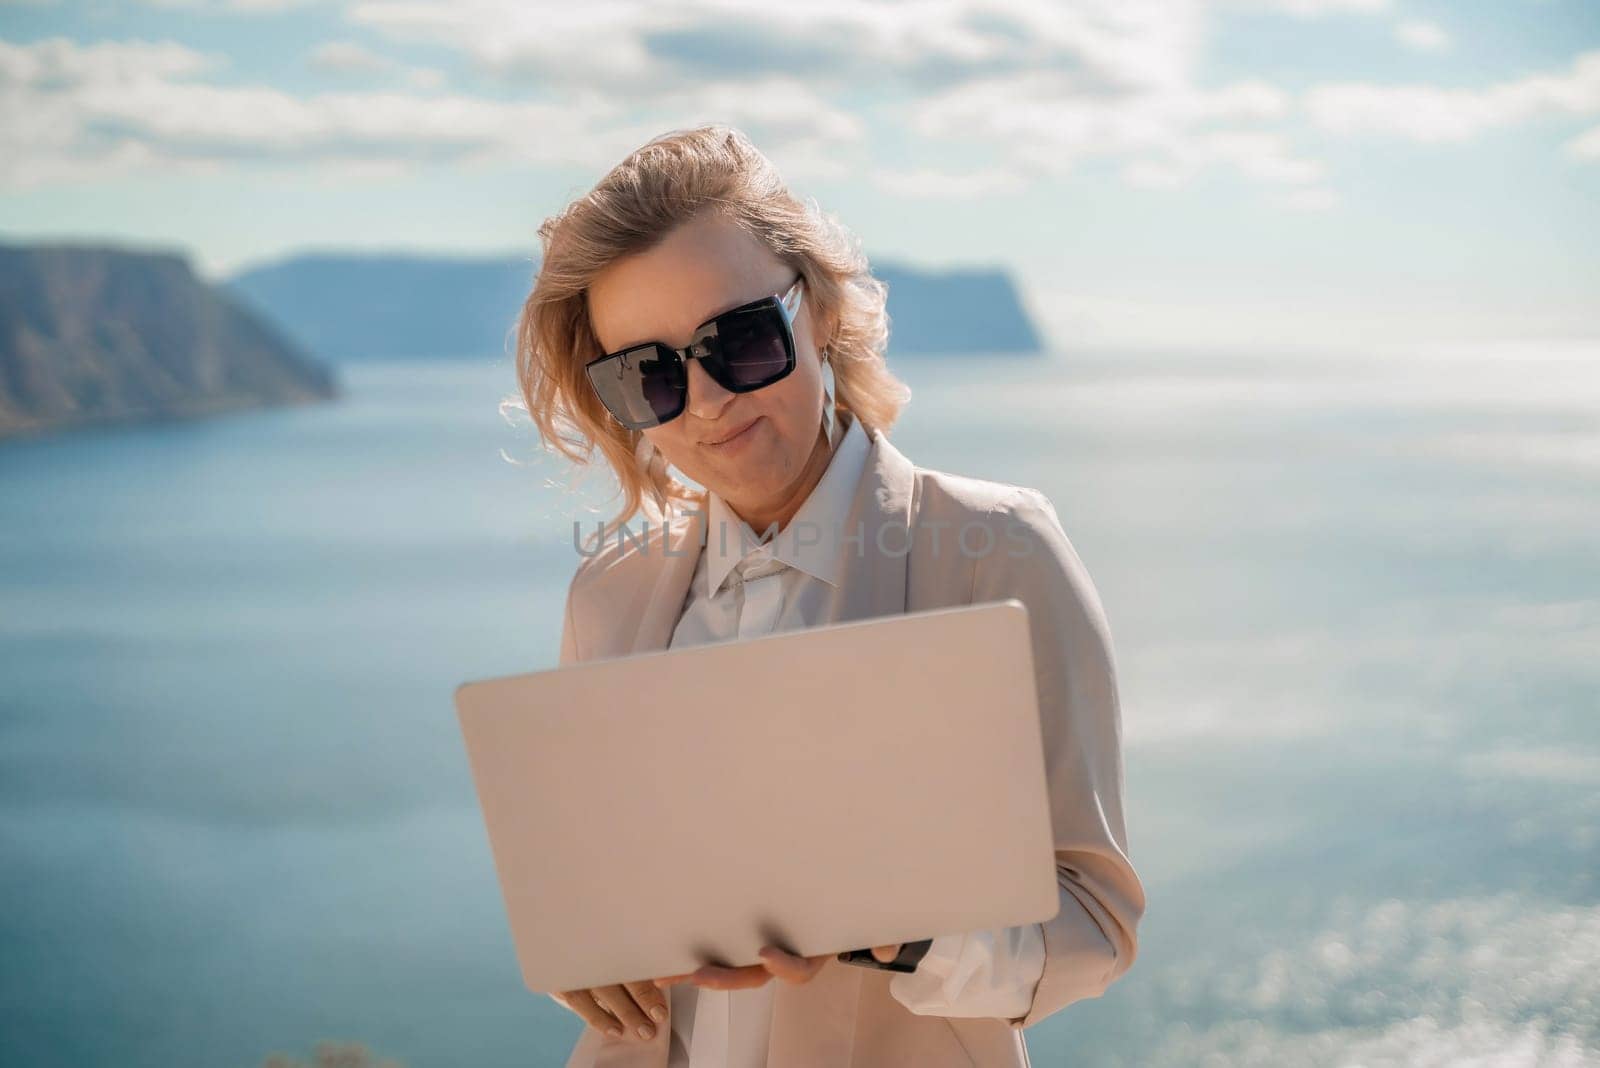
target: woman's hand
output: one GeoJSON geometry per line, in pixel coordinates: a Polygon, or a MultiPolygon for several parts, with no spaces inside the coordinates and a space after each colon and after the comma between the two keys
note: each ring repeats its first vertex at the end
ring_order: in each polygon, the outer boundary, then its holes
{"type": "MultiPolygon", "coordinates": [[[[791,983],[808,983],[836,953],[829,953],[811,957],[796,956],[771,943],[758,951],[763,963],[733,968],[705,964],[695,971],[656,979],[653,983],[663,988],[683,980],[704,988],[727,990],[760,987],[775,976],[791,983]]],[[[881,962],[891,961],[899,954],[900,944],[871,947],[874,957],[881,962]]]]}
{"type": "Polygon", "coordinates": [[[644,1041],[654,1037],[655,1029],[650,1020],[663,1021],[667,1016],[666,997],[655,981],[641,981],[561,992],[560,999],[590,1025],[615,1037],[623,1036],[644,1041]]]}
{"type": "MultiPolygon", "coordinates": [[[[791,983],[808,983],[835,954],[801,957],[769,944],[760,951],[762,964],[735,968],[705,965],[693,972],[644,981],[565,991],[558,995],[561,1001],[590,1025],[613,1036],[647,1041],[655,1036],[654,1022],[664,1022],[668,1013],[664,989],[678,982],[687,981],[704,988],[726,990],[759,987],[775,976],[791,983]]],[[[893,960],[899,954],[900,944],[872,947],[873,956],[881,962],[893,960]]]]}

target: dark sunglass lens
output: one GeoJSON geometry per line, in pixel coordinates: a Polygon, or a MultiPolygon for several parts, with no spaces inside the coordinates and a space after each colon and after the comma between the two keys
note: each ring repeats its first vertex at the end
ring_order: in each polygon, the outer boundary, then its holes
{"type": "Polygon", "coordinates": [[[646,348],[625,353],[589,366],[589,379],[606,406],[622,423],[635,428],[653,426],[678,414],[685,390],[685,382],[677,359],[664,356],[658,348],[646,348]]]}
{"type": "Polygon", "coordinates": [[[664,421],[679,413],[686,390],[686,381],[681,364],[675,356],[662,356],[659,349],[655,351],[641,366],[641,390],[652,414],[659,421],[664,421]]]}
{"type": "Polygon", "coordinates": [[[789,366],[786,330],[779,309],[771,308],[757,312],[732,316],[718,324],[717,351],[729,388],[751,389],[776,381],[787,373],[789,366]]]}

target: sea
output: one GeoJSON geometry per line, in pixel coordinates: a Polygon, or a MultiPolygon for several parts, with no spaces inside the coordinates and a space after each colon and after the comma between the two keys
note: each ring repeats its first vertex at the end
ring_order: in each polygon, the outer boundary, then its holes
{"type": "MultiPolygon", "coordinates": [[[[1129,851],[1149,893],[1134,966],[1101,997],[1075,1003],[1026,1032],[1035,1066],[1600,1065],[1600,347],[1554,341],[1292,352],[1059,352],[1033,358],[972,354],[890,360],[913,394],[890,439],[920,466],[1035,487],[1046,493],[1099,591],[1112,630],[1122,707],[1129,851]]],[[[578,559],[572,527],[612,515],[614,483],[542,450],[503,358],[342,364],[339,401],[148,425],[111,426],[0,443],[0,1063],[18,1068],[258,1068],[274,1057],[311,1061],[319,1042],[352,1043],[409,1068],[560,1066],[580,1032],[578,1018],[522,985],[452,703],[457,683],[554,665],[566,586],[578,559]]],[[[651,923],[645,907],[618,925],[651,923]]]]}

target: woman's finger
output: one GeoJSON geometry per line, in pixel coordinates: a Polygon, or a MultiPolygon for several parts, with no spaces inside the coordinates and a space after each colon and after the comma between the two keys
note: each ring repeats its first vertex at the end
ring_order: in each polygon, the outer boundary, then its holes
{"type": "Polygon", "coordinates": [[[614,1017],[596,1000],[592,991],[587,988],[563,992],[561,996],[565,1003],[590,1026],[615,1037],[623,1034],[620,1022],[614,1017]]]}
{"type": "Polygon", "coordinates": [[[639,1006],[642,1012],[658,1023],[665,1020],[668,1014],[667,997],[655,983],[647,981],[624,983],[626,988],[639,1006]]]}
{"type": "Polygon", "coordinates": [[[899,955],[901,944],[889,945],[872,947],[871,951],[875,959],[882,963],[892,962],[899,955]]]}
{"type": "Polygon", "coordinates": [[[712,965],[705,965],[692,974],[691,980],[700,986],[725,990],[758,987],[769,981],[772,975],[763,964],[732,968],[712,965]]]}
{"type": "Polygon", "coordinates": [[[653,984],[659,988],[663,988],[668,987],[676,983],[690,980],[695,973],[681,973],[676,975],[661,977],[652,980],[653,984]]]}
{"type": "Polygon", "coordinates": [[[828,958],[826,955],[812,958],[800,957],[772,944],[759,951],[764,963],[771,973],[788,982],[795,983],[807,982],[814,977],[828,958]]]}
{"type": "Polygon", "coordinates": [[[600,1006],[618,1021],[628,1036],[646,1040],[654,1035],[654,1027],[637,1004],[629,990],[620,983],[592,989],[590,993],[600,1006]]]}

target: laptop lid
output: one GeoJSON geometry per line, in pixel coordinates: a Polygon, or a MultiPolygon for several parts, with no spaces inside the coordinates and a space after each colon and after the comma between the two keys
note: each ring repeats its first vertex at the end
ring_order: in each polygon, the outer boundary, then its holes
{"type": "Polygon", "coordinates": [[[805,956],[1050,919],[1059,900],[1027,609],[1012,598],[578,663],[559,668],[460,684],[453,695],[524,982],[535,992],[550,993],[688,972],[707,962],[736,966],[759,963],[758,950],[770,941],[805,956]]]}

